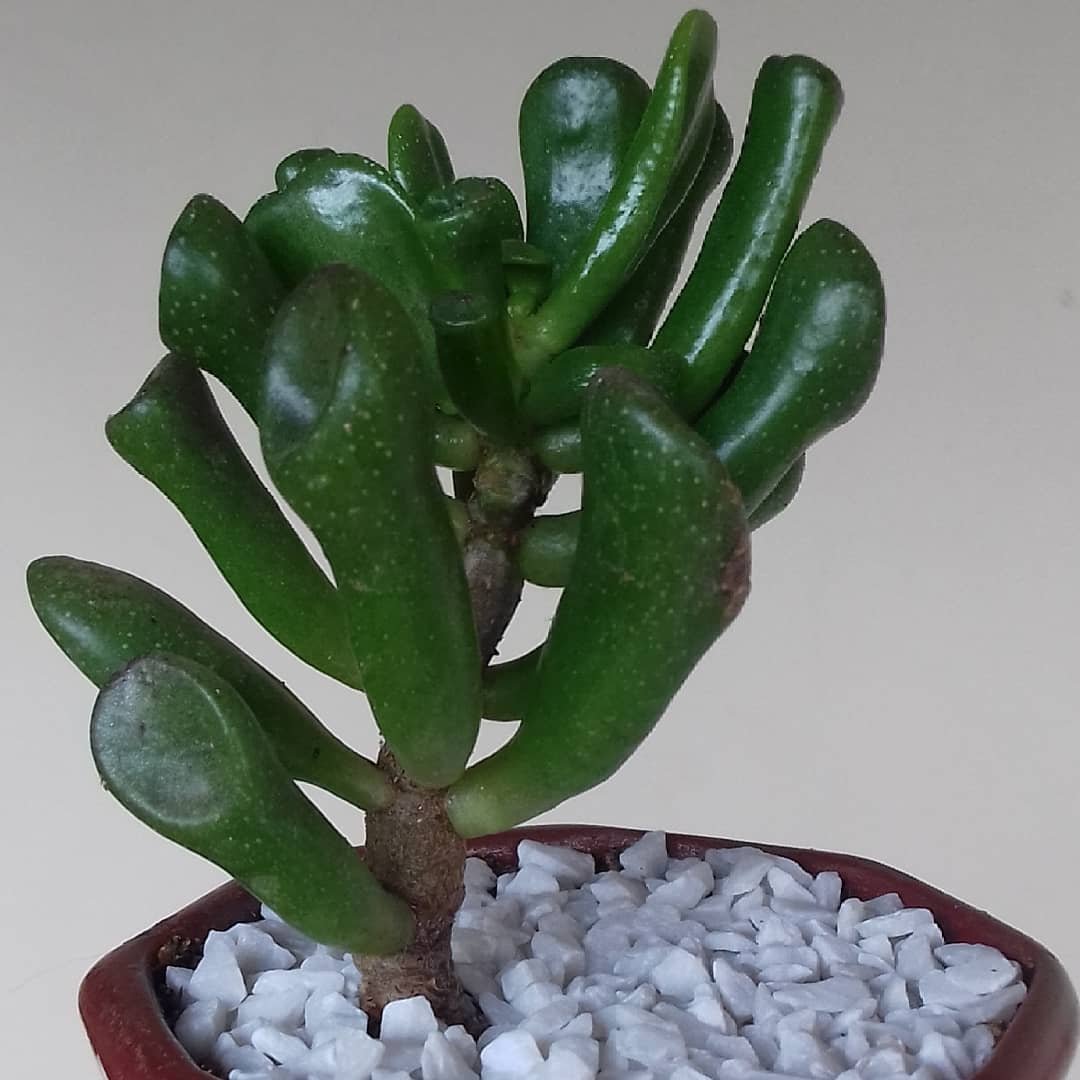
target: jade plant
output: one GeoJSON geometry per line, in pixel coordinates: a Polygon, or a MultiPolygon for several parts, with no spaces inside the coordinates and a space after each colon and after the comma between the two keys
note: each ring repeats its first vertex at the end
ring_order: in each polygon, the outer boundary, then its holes
{"type": "Polygon", "coordinates": [[[376,1016],[387,1001],[423,992],[448,1021],[476,1019],[450,963],[450,925],[461,898],[466,838],[512,827],[607,779],[645,738],[693,667],[739,612],[749,589],[749,534],[787,506],[800,484],[807,446],[851,417],[867,398],[879,367],[884,333],[884,294],[876,265],[857,236],[831,219],[797,226],[842,96],[836,76],[802,55],[768,57],[755,85],[743,144],[682,290],[670,300],[697,218],[732,159],[732,131],[713,94],[716,25],[707,13],[692,10],[677,24],[653,85],[614,59],[569,57],[553,63],[528,86],[519,112],[526,218],[502,180],[456,176],[441,133],[410,104],[390,119],[386,163],[322,147],[292,152],[242,221],[209,194],[192,198],[171,230],[161,268],[159,326],[167,355],[105,429],[112,447],[175,504],[242,603],[268,632],[303,661],[367,697],[383,740],[375,763],[330,733],[282,682],[166,593],[120,570],[64,556],[37,559],[27,571],[34,610],[63,651],[99,688],[90,726],[92,755],[107,790],[151,828],[218,864],[298,929],[360,957],[366,1008],[376,1016]],[[226,427],[207,376],[223,385],[255,423],[272,485],[316,538],[331,574],[321,568],[226,427]],[[563,590],[546,641],[510,662],[493,662],[526,581],[563,590]],[[328,790],[367,813],[363,859],[302,794],[296,780],[328,790]],[[537,515],[557,477],[581,472],[581,507],[567,514],[537,515]],[[502,749],[470,765],[481,719],[520,722],[502,749]]]}

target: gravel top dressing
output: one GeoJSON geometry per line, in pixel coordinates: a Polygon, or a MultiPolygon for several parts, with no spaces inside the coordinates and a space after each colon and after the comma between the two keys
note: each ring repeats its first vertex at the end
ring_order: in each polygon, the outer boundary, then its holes
{"type": "Polygon", "coordinates": [[[209,934],[197,969],[167,968],[166,982],[184,1004],[174,1029],[194,1060],[231,1080],[614,1080],[760,1080],[778,1076],[848,1080],[964,1080],[987,1061],[1000,1028],[1011,1018],[1026,993],[1019,968],[994,948],[945,942],[929,910],[903,908],[897,895],[841,901],[841,878],[831,871],[812,876],[792,861],[751,848],[715,849],[702,859],[668,859],[665,835],[654,831],[620,854],[621,870],[597,873],[591,855],[525,840],[518,847],[519,870],[498,877],[478,858],[467,862],[465,899],[456,918],[452,951],[460,974],[491,1025],[476,1043],[463,1028],[442,1026],[423,997],[393,1003],[385,1009],[379,1040],[368,1035],[368,1018],[356,1006],[360,974],[351,957],[308,940],[264,908],[262,920],[209,934]]]}

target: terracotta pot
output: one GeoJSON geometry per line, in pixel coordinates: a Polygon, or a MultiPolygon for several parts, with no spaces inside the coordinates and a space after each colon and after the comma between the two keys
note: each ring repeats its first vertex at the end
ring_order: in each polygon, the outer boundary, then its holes
{"type": "MultiPolygon", "coordinates": [[[[222,930],[257,916],[257,903],[237,885],[228,883],[146,931],[101,959],[84,979],[79,996],[80,1011],[93,1047],[109,1080],[204,1080],[209,1074],[195,1065],[171,1033],[162,1005],[163,967],[203,940],[210,929],[222,930]]],[[[1059,961],[1037,942],[976,909],[890,867],[857,857],[814,850],[754,845],[795,859],[811,873],[835,869],[844,880],[844,895],[867,899],[887,892],[898,892],[906,906],[930,908],[948,940],[991,945],[1021,965],[1030,991],[997,1046],[990,1062],[976,1074],[976,1080],[1063,1080],[1078,1041],[1078,1007],[1075,993],[1059,961]]],[[[501,871],[516,867],[516,843],[524,838],[566,845],[594,854],[601,866],[641,835],[640,831],[592,826],[542,826],[519,829],[470,842],[470,851],[501,871]]],[[[744,842],[669,833],[669,851],[673,857],[699,856],[709,848],[737,846],[744,842]]]]}

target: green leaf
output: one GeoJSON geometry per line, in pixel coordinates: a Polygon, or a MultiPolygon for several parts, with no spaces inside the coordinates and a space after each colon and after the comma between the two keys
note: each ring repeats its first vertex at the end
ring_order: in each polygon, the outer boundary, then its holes
{"type": "Polygon", "coordinates": [[[535,436],[532,442],[532,448],[543,465],[558,474],[574,474],[582,472],[582,442],[580,426],[574,421],[544,430],[535,436]]]}
{"type": "Polygon", "coordinates": [[[834,220],[822,219],[808,228],[792,246],[779,271],[752,350],[734,380],[696,424],[741,490],[749,512],[753,513],[810,445],[852,417],[867,399],[878,375],[884,343],[885,299],[880,273],[870,254],[856,236],[834,220]]]}
{"type": "Polygon", "coordinates": [[[431,397],[440,395],[434,339],[427,315],[434,281],[430,257],[421,239],[411,205],[386,169],[369,159],[353,154],[337,154],[312,161],[281,191],[263,196],[251,209],[244,223],[287,286],[292,288],[313,271],[332,263],[346,263],[376,277],[404,308],[412,322],[420,354],[431,377],[431,397]]]}
{"type": "Polygon", "coordinates": [[[569,579],[577,546],[582,512],[575,510],[567,513],[536,516],[524,531],[516,555],[517,566],[524,579],[538,586],[560,588],[566,585],[569,579]]]}
{"type": "Polygon", "coordinates": [[[480,661],[462,559],[433,466],[432,415],[419,365],[416,335],[405,311],[373,276],[344,266],[330,266],[313,275],[284,304],[269,339],[267,388],[260,424],[264,456],[276,486],[313,531],[329,561],[344,602],[353,646],[377,721],[399,764],[418,784],[434,788],[445,786],[459,776],[471,751],[479,725],[480,661]]]}
{"type": "Polygon", "coordinates": [[[685,199],[650,246],[646,255],[627,281],[584,333],[581,340],[586,344],[648,344],[679,275],[699,215],[705,202],[719,184],[730,162],[732,151],[732,134],[728,120],[722,108],[716,105],[708,152],[685,199]]]}
{"type": "Polygon", "coordinates": [[[480,431],[505,444],[515,444],[526,438],[528,432],[519,415],[514,384],[514,362],[505,310],[479,295],[449,291],[437,297],[431,307],[431,320],[435,329],[439,359],[444,383],[455,406],[480,431]]]}
{"type": "Polygon", "coordinates": [[[544,647],[543,643],[530,651],[512,660],[489,666],[484,673],[482,698],[484,719],[496,721],[520,721],[525,714],[530,696],[535,686],[536,673],[544,647]]]}
{"type": "Polygon", "coordinates": [[[538,75],[523,97],[519,118],[519,139],[525,186],[529,242],[550,255],[556,279],[588,237],[616,181],[621,164],[631,146],[649,98],[649,86],[634,70],[619,62],[608,58],[568,57],[555,62],[538,75]]]}
{"type": "Polygon", "coordinates": [[[251,416],[257,412],[257,396],[262,383],[263,349],[268,328],[284,290],[266,258],[232,212],[209,195],[197,195],[188,203],[170,233],[162,262],[159,295],[159,331],[165,347],[194,359],[201,367],[222,381],[251,416]]]}
{"type": "Polygon", "coordinates": [[[492,307],[505,308],[507,286],[502,264],[502,249],[505,242],[520,242],[522,235],[520,212],[514,195],[502,181],[495,178],[466,177],[431,194],[422,205],[418,219],[418,228],[432,259],[434,281],[439,289],[478,293],[492,307]]]}
{"type": "Polygon", "coordinates": [[[417,206],[431,193],[452,184],[454,173],[448,149],[441,133],[412,104],[402,104],[391,117],[388,134],[388,159],[389,173],[417,206]]]}
{"type": "Polygon", "coordinates": [[[307,165],[319,160],[336,156],[336,152],[332,148],[306,148],[295,151],[282,160],[278,165],[275,171],[275,184],[278,190],[283,189],[291,183],[307,165]]]}
{"type": "Polygon", "coordinates": [[[523,241],[510,239],[502,241],[502,255],[503,271],[508,294],[506,304],[508,314],[515,319],[530,315],[550,292],[553,270],[552,260],[544,251],[523,241]]]}
{"type": "Polygon", "coordinates": [[[91,721],[91,746],[97,768],[107,789],[138,818],[164,836],[218,864],[290,923],[320,942],[359,953],[394,953],[408,944],[413,934],[412,915],[404,902],[384,891],[347,842],[300,792],[281,765],[244,699],[216,673],[192,661],[168,654],[155,654],[135,660],[111,679],[99,693],[91,721]]]}
{"type": "Polygon", "coordinates": [[[547,426],[574,419],[579,415],[587,384],[596,371],[605,366],[622,366],[645,379],[666,397],[673,397],[681,367],[673,358],[661,352],[634,345],[616,344],[593,346],[580,346],[546,360],[532,375],[527,392],[522,402],[522,412],[536,424],[547,426]]]}
{"type": "Polygon", "coordinates": [[[683,358],[685,367],[680,402],[684,415],[696,416],[718,390],[752,333],[782,258],[793,237],[826,143],[839,112],[843,92],[835,75],[822,64],[805,56],[772,56],[764,62],[755,84],[747,128],[739,158],[718,204],[693,269],[653,343],[683,358]]]}
{"type": "Polygon", "coordinates": [[[690,171],[686,165],[692,149],[705,156],[708,134],[702,139],[702,129],[711,130],[716,115],[712,84],[716,47],[716,25],[704,11],[690,11],[682,18],[672,37],[639,128],[587,241],[579,247],[545,303],[522,327],[523,353],[527,368],[542,357],[566,350],[609,302],[640,261],[657,232],[677,208],[700,164],[690,171]]]}
{"type": "Polygon", "coordinates": [[[458,417],[447,415],[437,409],[434,421],[434,460],[438,465],[461,471],[470,471],[476,468],[480,457],[480,444],[478,434],[472,424],[458,417]]]}
{"type": "Polygon", "coordinates": [[[190,525],[245,607],[269,632],[298,657],[349,686],[360,688],[359,670],[351,648],[341,600],[334,585],[325,576],[247,460],[225,422],[199,370],[187,358],[170,355],[159,363],[130,403],[106,422],[106,434],[114,450],[172,501],[190,525]]]}
{"type": "Polygon", "coordinates": [[[466,837],[505,828],[547,810],[609,777],[644,739],[702,655],[740,610],[749,588],[749,539],[740,496],[709,448],[645,382],[620,368],[605,368],[591,383],[583,420],[585,467],[580,539],[571,574],[554,619],[522,725],[507,745],[469,770],[451,790],[448,808],[454,827],[466,837]]]}
{"type": "Polygon", "coordinates": [[[793,500],[799,489],[805,471],[806,455],[801,454],[773,489],[760,503],[749,519],[750,528],[755,531],[784,511],[793,500]]]}
{"type": "Polygon", "coordinates": [[[267,735],[279,760],[292,777],[315,784],[366,810],[386,806],[392,793],[386,776],[330,733],[283,683],[169,595],[137,577],[109,567],[64,556],[53,556],[36,559],[27,570],[27,583],[32,605],[42,624],[68,658],[95,686],[102,687],[116,672],[139,657],[156,651],[181,655],[216,672],[243,697],[267,735]]]}

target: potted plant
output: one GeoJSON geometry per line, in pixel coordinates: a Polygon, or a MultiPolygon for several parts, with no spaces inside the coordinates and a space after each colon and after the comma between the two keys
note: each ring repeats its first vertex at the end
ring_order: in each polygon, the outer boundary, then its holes
{"type": "Polygon", "coordinates": [[[798,233],[799,218],[842,97],[834,74],[807,56],[769,57],[758,75],[743,145],[686,282],[668,305],[697,218],[732,159],[731,129],[713,94],[714,21],[692,10],[677,24],[652,87],[616,60],[569,57],[543,70],[524,95],[520,125],[527,225],[508,187],[496,178],[456,177],[438,129],[407,104],[390,121],[386,164],[320,147],[291,153],[242,222],[208,194],[193,198],[174,225],[161,266],[160,329],[168,354],[105,429],[112,447],[176,505],[249,612],[300,659],[368,697],[384,741],[375,763],[338,741],[281,682],[172,598],[122,571],[66,557],[40,558],[27,571],[32,603],[48,632],[99,689],[91,720],[92,755],[107,789],[149,826],[225,868],[237,881],[121,947],[86,977],[80,1008],[109,1077],[305,1077],[460,1080],[465,1077],[768,1076],[1062,1077],[1076,1040],[1076,998],[1054,957],[1028,938],[894,870],[845,856],[586,827],[506,831],[609,777],[652,729],[681,683],[740,610],[749,590],[749,537],[795,497],[809,445],[854,415],[873,387],[884,341],[884,294],[876,264],[851,230],[824,218],[798,233]],[[206,374],[221,382],[257,424],[264,461],[278,493],[313,533],[332,573],[325,574],[243,454],[219,411],[206,374]],[[527,581],[564,590],[547,639],[526,655],[500,663],[496,651],[527,581]],[[333,792],[367,814],[367,842],[360,858],[299,791],[298,779],[333,792]],[[538,515],[558,475],[582,474],[581,508],[565,515],[538,515]],[[520,722],[500,751],[469,765],[481,719],[520,722]]]}

